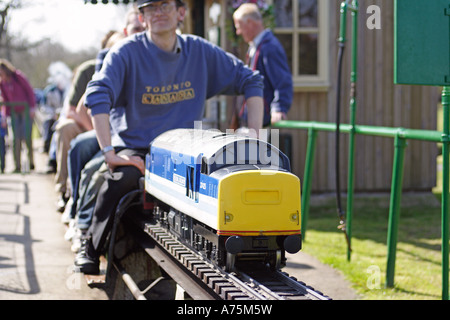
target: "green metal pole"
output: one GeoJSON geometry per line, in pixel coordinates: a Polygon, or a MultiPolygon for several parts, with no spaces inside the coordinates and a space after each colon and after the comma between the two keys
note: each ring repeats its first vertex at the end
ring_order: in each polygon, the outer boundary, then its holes
{"type": "Polygon", "coordinates": [[[340,188],[339,184],[340,172],[339,158],[340,146],[338,145],[340,137],[340,133],[341,125],[339,117],[340,117],[341,83],[341,78],[342,76],[341,71],[343,62],[347,28],[347,21],[348,5],[349,7],[348,0],[341,3],[340,14],[340,35],[338,39],[339,48],[338,61],[338,74],[337,91],[336,104],[337,102],[336,111],[336,123],[337,121],[336,130],[336,187],[337,207],[340,223],[338,227],[340,229],[343,231],[346,237],[347,247],[347,255],[349,260],[350,258],[351,239],[348,232],[348,222],[344,215],[344,211],[342,208],[340,197],[340,188]]]}
{"type": "Polygon", "coordinates": [[[358,1],[353,1],[352,20],[353,25],[352,32],[352,60],[351,83],[351,90],[350,97],[351,95],[350,108],[350,122],[351,128],[349,136],[349,149],[348,170],[347,213],[346,230],[348,239],[347,260],[351,261],[351,245],[352,231],[353,209],[354,187],[354,172],[355,150],[355,138],[356,112],[357,104],[356,99],[357,93],[356,88],[358,76],[358,5],[358,1]]]}
{"type": "Polygon", "coordinates": [[[443,180],[441,212],[442,218],[441,227],[442,231],[442,300],[449,300],[449,210],[449,173],[450,175],[449,166],[449,144],[450,124],[449,126],[450,106],[450,87],[444,87],[442,93],[442,102],[444,119],[443,122],[443,134],[442,138],[443,144],[442,148],[443,158],[443,180]]]}
{"type": "Polygon", "coordinates": [[[340,43],[345,43],[346,41],[347,22],[347,18],[348,6],[346,2],[345,1],[341,3],[340,12],[341,16],[340,27],[340,35],[338,41],[340,43]]]}
{"type": "Polygon", "coordinates": [[[308,141],[305,166],[304,175],[302,195],[301,212],[301,227],[302,237],[304,241],[306,237],[307,224],[309,215],[310,201],[311,188],[312,180],[312,171],[313,173],[315,155],[317,135],[317,131],[311,128],[308,131],[308,141]]]}
{"type": "Polygon", "coordinates": [[[403,177],[404,165],[404,155],[407,144],[405,139],[398,136],[395,139],[395,149],[393,169],[389,215],[388,234],[387,242],[388,246],[387,251],[387,261],[386,282],[386,286],[392,288],[394,284],[396,254],[398,234],[398,229],[401,201],[403,177]]]}
{"type": "MultiPolygon", "coordinates": [[[[393,138],[400,137],[409,140],[418,140],[441,143],[444,140],[442,132],[438,131],[413,129],[385,127],[360,125],[352,126],[348,124],[340,124],[340,131],[343,133],[350,133],[353,128],[357,135],[362,135],[382,137],[393,138]]],[[[300,121],[284,120],[272,125],[276,128],[291,129],[302,129],[307,130],[311,128],[317,131],[332,132],[336,131],[336,124],[332,123],[300,121]]]]}

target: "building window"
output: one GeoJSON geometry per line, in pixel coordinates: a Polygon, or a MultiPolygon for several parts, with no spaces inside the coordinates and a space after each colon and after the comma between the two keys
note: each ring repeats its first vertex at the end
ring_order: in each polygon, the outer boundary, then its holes
{"type": "Polygon", "coordinates": [[[279,0],[273,1],[275,20],[274,34],[277,36],[284,47],[288,58],[292,73],[296,90],[309,89],[316,88],[314,89],[326,90],[329,84],[328,71],[329,51],[327,45],[328,13],[326,0],[279,0]]]}

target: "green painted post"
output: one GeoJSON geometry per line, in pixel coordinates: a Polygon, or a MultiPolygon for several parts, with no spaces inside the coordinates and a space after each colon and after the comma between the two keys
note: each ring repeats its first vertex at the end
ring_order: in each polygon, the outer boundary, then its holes
{"type": "Polygon", "coordinates": [[[308,133],[308,141],[305,166],[304,173],[302,196],[301,211],[301,227],[302,237],[304,241],[306,239],[306,235],[307,225],[309,214],[311,189],[313,168],[314,168],[314,164],[316,145],[317,135],[317,131],[312,128],[309,128],[308,133]]]}
{"type": "MultiPolygon", "coordinates": [[[[353,208],[354,178],[355,129],[356,109],[356,91],[358,55],[358,15],[359,5],[357,0],[353,0],[351,6],[348,0],[341,3],[340,14],[341,14],[340,29],[340,35],[338,41],[340,48],[345,47],[347,26],[347,13],[350,9],[352,16],[352,59],[351,82],[351,86],[350,117],[350,126],[351,126],[349,138],[348,176],[347,197],[346,224],[341,226],[343,231],[346,233],[347,243],[347,258],[350,262],[351,256],[351,238],[352,230],[353,208]]],[[[340,131],[340,127],[335,129],[340,131]]]]}
{"type": "MultiPolygon", "coordinates": [[[[340,84],[341,81],[341,71],[346,40],[347,24],[347,16],[349,5],[348,0],[341,3],[340,14],[340,35],[338,39],[339,50],[338,59],[338,78],[338,83],[340,84]]],[[[347,216],[344,220],[343,211],[340,203],[340,199],[336,199],[338,200],[338,211],[340,223],[341,224],[337,227],[344,232],[346,236],[347,246],[347,255],[349,260],[350,258],[351,236],[349,236],[349,224],[347,219],[349,218],[348,211],[347,212],[347,216]]],[[[336,154],[337,157],[336,162],[336,178],[338,178],[340,174],[339,164],[338,162],[339,158],[339,154],[336,154]]],[[[338,84],[337,91],[337,105],[340,105],[341,92],[340,91],[340,86],[338,84]]],[[[336,136],[339,140],[341,126],[340,125],[340,119],[339,122],[339,126],[336,125],[336,136]]],[[[338,151],[338,141],[336,141],[336,148],[338,151]]],[[[351,225],[351,214],[350,216],[350,227],[351,225]]],[[[353,37],[352,42],[353,44],[355,40],[353,37]]],[[[349,177],[350,175],[350,167],[349,169],[349,177]]],[[[338,107],[336,112],[339,112],[338,107]]],[[[351,153],[351,146],[349,151],[351,153]]],[[[337,195],[339,198],[340,196],[338,193],[337,195]]],[[[349,201],[347,197],[347,204],[349,201]]],[[[335,187],[338,189],[338,185],[335,187]]],[[[340,193],[340,190],[336,191],[340,193]]]]}
{"type": "Polygon", "coordinates": [[[450,175],[449,166],[449,143],[450,125],[449,127],[450,105],[450,87],[444,86],[442,93],[442,102],[444,118],[443,123],[443,131],[442,140],[443,144],[442,148],[443,158],[443,179],[441,212],[442,218],[441,226],[442,240],[442,300],[449,300],[449,210],[449,173],[450,175]]]}
{"type": "Polygon", "coordinates": [[[346,42],[347,21],[347,17],[348,7],[347,3],[345,1],[341,3],[340,12],[340,20],[341,18],[340,25],[340,35],[338,41],[338,42],[342,44],[346,42]]]}
{"type": "Polygon", "coordinates": [[[351,261],[351,245],[352,233],[353,211],[354,185],[354,172],[355,150],[355,132],[356,118],[357,100],[356,102],[357,93],[358,65],[358,11],[359,6],[358,1],[354,0],[353,2],[352,15],[352,63],[351,80],[350,122],[351,128],[349,136],[349,145],[348,168],[348,185],[347,198],[346,229],[348,245],[347,250],[347,260],[351,261]]]}
{"type": "Polygon", "coordinates": [[[405,139],[397,136],[394,143],[395,147],[393,170],[390,204],[387,245],[388,245],[387,252],[386,286],[391,288],[394,286],[395,268],[398,233],[398,228],[401,204],[402,187],[403,179],[404,159],[405,149],[407,144],[405,139]]]}

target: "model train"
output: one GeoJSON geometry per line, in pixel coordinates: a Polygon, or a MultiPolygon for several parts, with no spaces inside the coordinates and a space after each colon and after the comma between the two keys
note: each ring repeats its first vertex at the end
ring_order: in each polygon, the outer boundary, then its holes
{"type": "Polygon", "coordinates": [[[235,263],[246,260],[261,261],[276,269],[281,268],[285,261],[285,251],[292,254],[301,250],[301,236],[300,181],[290,170],[289,158],[273,145],[263,141],[233,134],[225,134],[217,130],[177,129],[162,134],[150,144],[150,151],[146,158],[145,190],[152,197],[156,204],[153,214],[158,224],[167,229],[184,243],[202,254],[211,261],[229,270],[234,268],[235,263]]]}

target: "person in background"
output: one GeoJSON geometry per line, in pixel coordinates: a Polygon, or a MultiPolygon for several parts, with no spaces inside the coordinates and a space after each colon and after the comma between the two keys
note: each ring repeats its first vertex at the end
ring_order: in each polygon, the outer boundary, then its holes
{"type": "Polygon", "coordinates": [[[15,166],[14,173],[21,173],[21,152],[22,142],[25,142],[28,150],[28,157],[30,169],[34,171],[34,162],[32,138],[31,134],[34,115],[36,106],[35,101],[35,97],[33,89],[25,75],[21,71],[17,69],[8,61],[4,59],[0,59],[0,85],[1,95],[3,99],[3,103],[23,102],[28,104],[28,110],[25,104],[21,104],[13,106],[3,105],[1,108],[4,115],[11,117],[13,132],[13,149],[15,166]],[[29,113],[26,114],[26,109],[29,113]]]}
{"type": "Polygon", "coordinates": [[[45,113],[46,117],[42,123],[44,146],[44,152],[47,153],[49,152],[52,138],[54,131],[53,125],[57,120],[60,112],[63,106],[64,99],[65,95],[65,89],[61,83],[50,83],[44,90],[44,98],[42,102],[42,105],[39,109],[40,112],[45,113]]]}
{"type": "Polygon", "coordinates": [[[137,0],[140,16],[147,28],[147,32],[135,34],[111,49],[106,57],[101,71],[96,74],[88,86],[86,94],[86,106],[90,108],[98,141],[109,170],[105,175],[105,180],[99,191],[93,215],[93,219],[81,248],[75,259],[75,270],[83,273],[94,274],[99,273],[99,258],[105,246],[107,238],[111,230],[114,214],[120,199],[130,191],[139,189],[139,180],[144,174],[144,158],[148,151],[148,144],[160,134],[168,130],[179,128],[194,128],[195,122],[203,119],[205,101],[218,94],[231,95],[246,95],[248,107],[248,122],[253,134],[257,135],[262,126],[263,110],[263,85],[261,76],[245,66],[243,62],[203,39],[192,35],[177,35],[177,27],[184,21],[186,10],[184,1],[178,0],[153,1],[149,0],[137,0]],[[113,107],[114,114],[109,116],[113,107]]]}
{"type": "MultiPolygon", "coordinates": [[[[245,42],[249,44],[249,49],[247,55],[247,65],[253,70],[259,71],[264,80],[264,115],[263,126],[266,127],[271,124],[287,118],[287,114],[291,106],[293,97],[293,86],[292,77],[286,54],[283,47],[279,41],[269,29],[265,29],[263,18],[257,5],[253,3],[244,3],[234,13],[233,18],[236,29],[236,34],[242,36],[245,42]]],[[[238,105],[232,120],[231,128],[236,130],[240,127],[247,125],[247,109],[244,102],[242,105],[238,105]]]]}
{"type": "Polygon", "coordinates": [[[84,131],[92,129],[92,124],[83,117],[76,113],[77,104],[81,98],[88,83],[94,73],[95,64],[95,60],[93,59],[81,64],[77,69],[67,97],[69,107],[66,115],[58,120],[55,130],[54,138],[56,142],[56,158],[57,168],[55,176],[55,189],[58,195],[57,208],[58,212],[63,212],[69,197],[70,191],[67,187],[68,170],[67,161],[67,155],[72,139],[84,131]]]}
{"type": "Polygon", "coordinates": [[[73,72],[63,61],[55,61],[57,62],[52,62],[48,68],[49,77],[47,81],[49,84],[44,90],[44,97],[40,106],[37,110],[35,121],[41,127],[40,131],[44,139],[44,146],[43,151],[48,153],[48,159],[46,173],[57,173],[57,144],[55,132],[56,126],[61,121],[66,118],[68,110],[67,97],[67,92],[73,77],[73,72]],[[48,126],[49,122],[50,119],[51,126],[48,126]],[[50,137],[50,141],[46,140],[50,137]]]}

